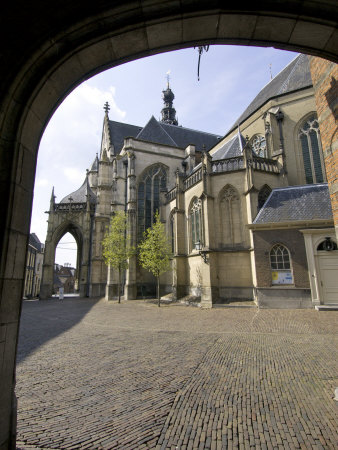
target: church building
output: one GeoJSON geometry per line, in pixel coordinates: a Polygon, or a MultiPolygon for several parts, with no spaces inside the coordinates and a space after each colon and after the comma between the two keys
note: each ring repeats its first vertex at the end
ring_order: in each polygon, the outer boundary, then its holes
{"type": "MultiPolygon", "coordinates": [[[[88,170],[81,187],[56,203],[53,190],[50,203],[41,298],[47,298],[52,292],[55,248],[64,234],[70,232],[78,244],[77,271],[80,296],[104,296],[108,300],[117,297],[117,273],[105,265],[102,255],[102,242],[113,213],[120,210],[127,212],[132,244],[137,247],[145,230],[152,225],[157,210],[165,226],[173,251],[172,270],[161,276],[162,295],[170,294],[173,300],[185,298],[198,302],[203,308],[230,300],[253,299],[259,307],[304,308],[335,303],[338,293],[334,277],[338,267],[338,253],[324,165],[313,89],[307,55],[299,55],[263,88],[226,134],[222,136],[186,128],[178,124],[173,104],[174,95],[168,82],[163,94],[162,118],[158,122],[153,116],[144,127],[109,120],[109,104],[105,105],[101,147],[88,170]]],[[[130,261],[123,280],[125,300],[155,296],[155,278],[139,266],[136,254],[130,261]]]]}

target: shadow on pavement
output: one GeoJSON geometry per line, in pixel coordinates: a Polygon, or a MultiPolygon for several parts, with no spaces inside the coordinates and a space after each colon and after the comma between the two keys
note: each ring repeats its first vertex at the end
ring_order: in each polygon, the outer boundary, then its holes
{"type": "Polygon", "coordinates": [[[67,297],[61,301],[57,298],[53,298],[41,301],[23,301],[22,311],[21,315],[17,356],[17,363],[21,362],[31,353],[46,342],[56,337],[80,322],[83,318],[100,299],[72,297],[67,297]]]}

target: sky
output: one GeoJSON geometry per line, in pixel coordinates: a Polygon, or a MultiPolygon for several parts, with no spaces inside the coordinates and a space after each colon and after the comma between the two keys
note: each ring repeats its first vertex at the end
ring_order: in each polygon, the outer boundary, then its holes
{"type": "MultiPolygon", "coordinates": [[[[46,237],[49,204],[53,185],[55,190],[56,202],[78,189],[85,179],[86,169],[90,167],[100,147],[104,114],[103,107],[107,100],[110,106],[109,119],[144,127],[153,114],[158,120],[163,106],[162,90],[166,88],[166,73],[170,71],[170,86],[175,96],[174,102],[179,124],[185,127],[221,135],[225,134],[261,89],[289,63],[296,57],[296,53],[267,48],[215,45],[202,54],[199,82],[197,76],[198,50],[192,48],[166,53],[140,59],[103,72],[83,83],[71,92],[55,112],[45,130],[40,143],[35,184],[31,229],[43,243],[46,237]]],[[[60,264],[69,263],[75,266],[76,256],[76,243],[68,233],[61,241],[56,252],[56,263],[60,264]]]]}

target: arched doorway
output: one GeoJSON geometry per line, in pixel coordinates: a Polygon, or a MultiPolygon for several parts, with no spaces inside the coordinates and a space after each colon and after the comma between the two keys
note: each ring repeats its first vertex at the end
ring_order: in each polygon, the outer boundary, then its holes
{"type": "Polygon", "coordinates": [[[58,245],[65,235],[71,235],[75,240],[77,249],[76,264],[76,274],[74,274],[74,289],[82,295],[85,296],[87,293],[87,280],[85,270],[88,266],[87,264],[83,264],[84,246],[83,232],[79,224],[72,222],[67,222],[59,224],[57,219],[53,221],[52,225],[50,222],[48,233],[52,235],[47,238],[45,250],[45,254],[43,268],[43,273],[40,294],[40,298],[45,299],[50,297],[56,293],[55,280],[56,273],[55,270],[55,256],[58,245]],[[54,230],[53,227],[54,222],[55,223],[54,230]]]}
{"type": "Polygon", "coordinates": [[[309,53],[338,61],[337,38],[337,6],[319,1],[288,2],[288,6],[273,1],[257,2],[249,8],[245,1],[237,2],[235,11],[229,7],[220,7],[218,2],[209,3],[206,11],[204,1],[172,3],[159,1],[150,3],[129,1],[112,5],[104,1],[97,6],[88,1],[74,2],[66,7],[41,9],[39,2],[31,2],[29,10],[22,8],[20,2],[9,3],[1,17],[0,29],[3,36],[2,67],[0,74],[1,97],[0,124],[0,167],[0,190],[2,197],[2,212],[0,222],[0,251],[1,257],[0,276],[2,336],[6,337],[3,343],[3,360],[7,362],[2,367],[3,393],[0,415],[3,419],[0,434],[0,447],[14,445],[15,422],[13,405],[15,354],[24,272],[25,251],[29,227],[37,149],[43,131],[55,109],[70,91],[88,77],[105,69],[140,57],[174,49],[207,43],[272,46],[309,53]]]}

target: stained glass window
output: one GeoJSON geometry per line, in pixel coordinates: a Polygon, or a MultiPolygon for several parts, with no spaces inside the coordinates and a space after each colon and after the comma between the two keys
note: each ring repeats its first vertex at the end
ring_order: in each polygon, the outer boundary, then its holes
{"type": "Polygon", "coordinates": [[[251,142],[251,146],[254,153],[258,156],[263,158],[267,158],[267,152],[266,141],[265,136],[258,134],[257,134],[252,138],[251,142]]]}
{"type": "Polygon", "coordinates": [[[300,129],[299,135],[302,151],[306,183],[308,184],[325,182],[324,168],[318,121],[316,115],[314,114],[303,123],[300,129]]]}
{"type": "Polygon", "coordinates": [[[196,198],[193,202],[192,206],[190,210],[190,219],[191,239],[192,249],[196,249],[197,248],[199,243],[201,244],[203,242],[201,229],[202,215],[202,207],[201,200],[196,198]]]}
{"type": "Polygon", "coordinates": [[[137,210],[137,218],[138,240],[142,240],[144,231],[148,228],[151,227],[154,222],[156,211],[159,211],[160,205],[160,192],[166,190],[167,182],[167,171],[165,167],[161,165],[156,165],[150,167],[143,175],[139,182],[138,187],[137,210]]]}

